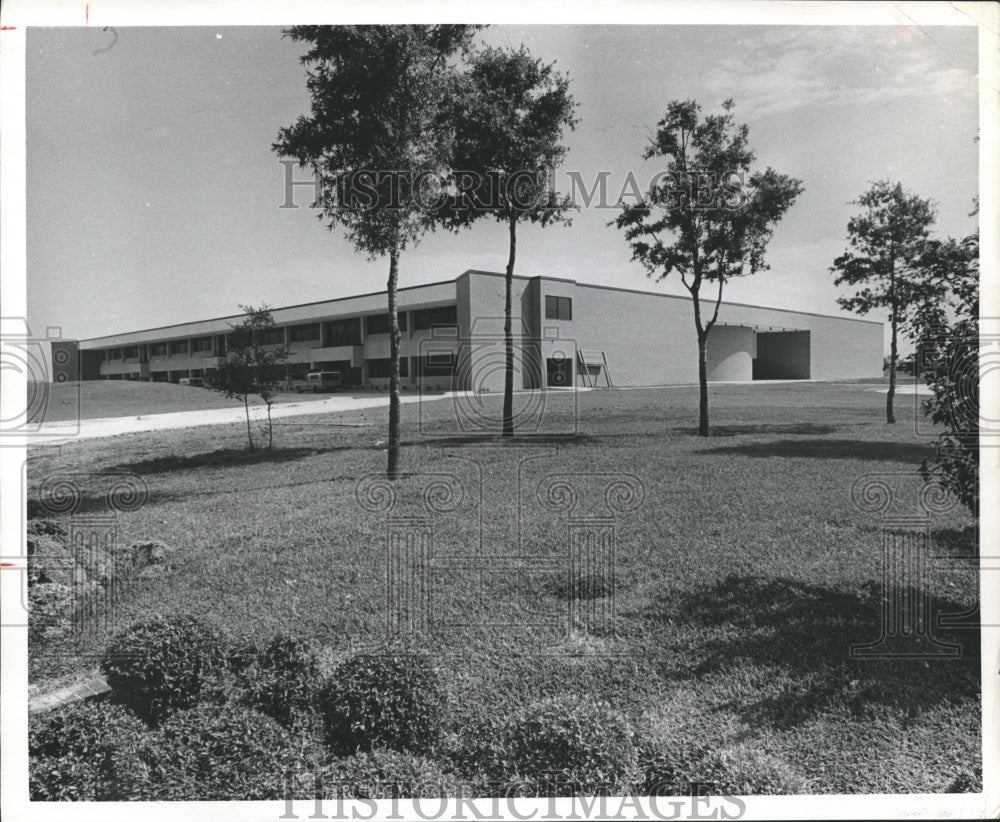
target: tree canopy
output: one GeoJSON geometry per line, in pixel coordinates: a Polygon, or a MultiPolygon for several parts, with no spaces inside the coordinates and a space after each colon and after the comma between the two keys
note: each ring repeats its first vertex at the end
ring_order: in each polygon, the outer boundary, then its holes
{"type": "Polygon", "coordinates": [[[889,387],[886,405],[887,423],[895,423],[894,406],[899,333],[908,333],[913,310],[920,304],[932,299],[940,291],[932,278],[928,278],[925,258],[930,230],[936,218],[936,211],[931,201],[910,193],[899,182],[876,181],[854,204],[861,206],[861,212],[848,221],[848,249],[834,261],[831,271],[836,274],[835,284],[857,287],[853,295],[837,298],[841,307],[862,314],[881,308],[888,308],[890,327],[889,387]]]}
{"type": "Polygon", "coordinates": [[[529,222],[545,226],[555,222],[569,223],[570,198],[557,195],[551,182],[555,167],[563,160],[567,150],[562,141],[564,131],[575,129],[575,102],[569,92],[569,79],[534,57],[523,45],[517,50],[486,48],[474,55],[468,72],[462,77],[461,92],[456,98],[456,135],[453,157],[454,196],[448,218],[449,227],[458,228],[488,216],[508,224],[508,257],[506,272],[504,334],[506,350],[502,430],[503,436],[514,436],[513,391],[514,353],[512,329],[512,284],[516,255],[517,223],[529,222]]]}
{"type": "Polygon", "coordinates": [[[648,275],[659,282],[675,272],[692,297],[699,352],[700,413],[698,434],[708,437],[707,352],[709,334],[716,323],[725,283],[733,278],[751,275],[768,268],[764,255],[776,225],[802,192],[802,181],[772,170],[751,171],[755,156],[748,144],[749,127],[735,124],[733,100],[724,101],[721,113],[702,117],[700,104],[693,100],[671,102],[642,158],[667,161],[640,202],[625,205],[613,223],[623,231],[632,251],[632,259],[644,264],[648,275]],[[707,283],[716,291],[704,313],[700,294],[707,283]]]}

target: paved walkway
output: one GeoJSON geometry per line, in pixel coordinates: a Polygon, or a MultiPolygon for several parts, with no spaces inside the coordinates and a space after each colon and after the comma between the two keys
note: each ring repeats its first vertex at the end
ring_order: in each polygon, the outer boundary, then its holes
{"type": "Polygon", "coordinates": [[[107,693],[110,689],[104,678],[96,677],[92,679],[29,699],[28,707],[29,713],[36,713],[51,710],[73,702],[107,693]]]}
{"type": "MultiPolygon", "coordinates": [[[[92,438],[108,437],[122,434],[177,429],[197,426],[241,423],[245,421],[245,410],[241,405],[228,408],[176,412],[124,417],[89,419],[43,423],[39,432],[31,437],[31,444],[52,444],[92,438]]],[[[307,400],[272,405],[272,419],[350,411],[369,408],[387,407],[389,402],[388,393],[369,396],[350,396],[336,395],[320,400],[307,400]]],[[[454,397],[454,393],[421,395],[417,394],[401,396],[401,403],[428,402],[454,397]]],[[[250,412],[251,421],[266,420],[266,407],[252,406],[250,412]]]]}

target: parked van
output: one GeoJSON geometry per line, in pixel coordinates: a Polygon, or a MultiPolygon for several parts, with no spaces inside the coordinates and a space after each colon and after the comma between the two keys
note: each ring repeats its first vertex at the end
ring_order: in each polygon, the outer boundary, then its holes
{"type": "Polygon", "coordinates": [[[305,391],[312,391],[313,393],[337,391],[342,387],[340,372],[321,371],[323,372],[311,372],[307,374],[305,383],[298,383],[295,387],[296,393],[301,393],[305,391]]]}

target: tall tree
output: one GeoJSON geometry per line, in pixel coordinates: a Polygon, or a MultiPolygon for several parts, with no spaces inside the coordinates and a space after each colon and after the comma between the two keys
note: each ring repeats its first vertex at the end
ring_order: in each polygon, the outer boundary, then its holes
{"type": "Polygon", "coordinates": [[[550,183],[551,175],[568,150],[562,142],[564,129],[575,129],[575,102],[569,92],[569,79],[535,57],[523,45],[515,51],[488,47],[474,56],[462,87],[464,92],[457,97],[457,129],[454,158],[456,197],[451,218],[452,228],[468,224],[481,217],[490,216],[507,225],[509,242],[506,271],[504,320],[505,366],[502,436],[514,436],[513,403],[514,348],[512,326],[512,293],[518,222],[530,222],[544,227],[554,222],[570,223],[567,212],[573,205],[568,197],[558,197],[550,183]]]}
{"type": "Polygon", "coordinates": [[[330,230],[340,225],[357,250],[373,259],[389,257],[387,289],[390,321],[390,392],[387,478],[396,479],[399,474],[400,412],[399,348],[400,334],[396,307],[400,253],[416,243],[436,222],[434,182],[446,176],[454,132],[449,102],[457,88],[456,58],[468,48],[476,27],[464,25],[375,25],[371,26],[299,26],[288,29],[285,35],[310,45],[301,62],[308,67],[307,86],[311,96],[311,112],[280,131],[273,150],[312,169],[320,182],[319,206],[330,230]]]}
{"type": "Polygon", "coordinates": [[[912,318],[912,335],[917,346],[916,363],[933,394],[921,404],[933,422],[944,428],[937,441],[937,454],[934,460],[922,462],[921,473],[926,482],[933,474],[963,503],[974,517],[979,517],[979,435],[980,421],[979,384],[981,375],[979,321],[979,231],[961,240],[928,241],[919,263],[926,281],[925,295],[912,318]]]}
{"type": "Polygon", "coordinates": [[[255,447],[252,433],[249,410],[249,397],[255,395],[259,396],[266,404],[266,423],[264,427],[268,450],[273,446],[273,429],[271,411],[279,382],[284,375],[291,352],[283,343],[273,344],[268,341],[267,333],[276,327],[268,305],[262,305],[258,308],[251,306],[241,306],[246,316],[240,324],[232,325],[228,335],[227,356],[220,366],[215,381],[215,387],[229,397],[242,400],[245,408],[248,442],[251,451],[255,447]]]}
{"type": "Polygon", "coordinates": [[[848,221],[848,249],[834,261],[831,272],[836,274],[835,284],[860,287],[853,296],[837,298],[841,307],[862,314],[881,308],[888,308],[890,326],[889,386],[886,403],[886,419],[889,424],[895,423],[894,405],[899,333],[907,333],[913,310],[926,299],[928,282],[920,263],[936,214],[933,204],[905,190],[901,184],[884,180],[875,182],[854,204],[863,210],[848,221]]]}
{"type": "Polygon", "coordinates": [[[764,255],[775,226],[803,190],[801,181],[770,169],[750,172],[756,157],[748,145],[748,126],[735,124],[732,99],[724,102],[723,113],[700,117],[701,108],[695,100],[671,102],[642,158],[662,158],[667,161],[644,197],[636,193],[637,203],[622,205],[622,211],[612,223],[624,231],[633,259],[643,263],[648,275],[659,281],[676,271],[692,299],[698,346],[699,400],[699,436],[709,437],[707,355],[710,332],[716,323],[725,283],[735,277],[748,276],[768,268],[764,255]],[[707,307],[702,306],[702,289],[715,286],[715,295],[707,297],[707,307]]]}

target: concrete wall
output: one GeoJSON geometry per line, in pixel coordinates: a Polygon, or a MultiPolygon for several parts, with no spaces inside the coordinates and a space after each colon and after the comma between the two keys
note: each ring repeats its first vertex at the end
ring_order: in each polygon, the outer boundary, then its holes
{"type": "Polygon", "coordinates": [[[746,381],[752,379],[752,367],[755,344],[755,333],[750,327],[736,326],[716,326],[710,332],[707,347],[707,368],[709,381],[746,381]]]}

